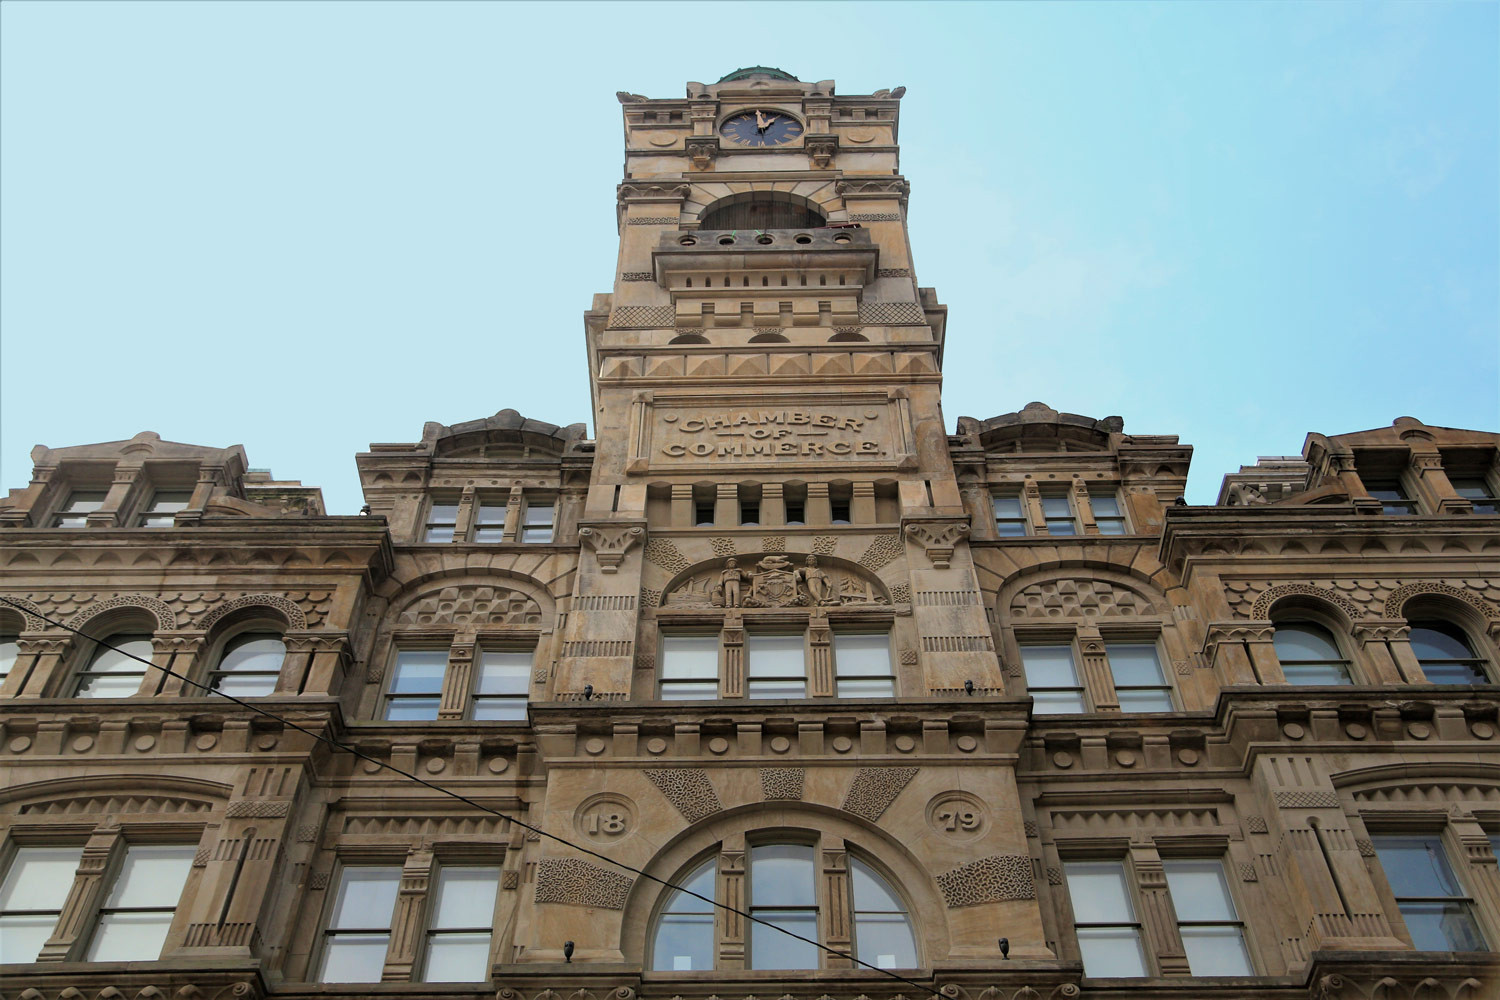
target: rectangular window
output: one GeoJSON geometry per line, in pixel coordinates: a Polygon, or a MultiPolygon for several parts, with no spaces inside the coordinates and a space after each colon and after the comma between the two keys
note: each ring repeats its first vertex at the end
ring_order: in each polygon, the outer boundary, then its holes
{"type": "Polygon", "coordinates": [[[1221,862],[1217,860],[1163,860],[1163,866],[1191,974],[1195,976],[1251,976],[1255,974],[1245,945],[1242,922],[1238,918],[1221,862]]]}
{"type": "Polygon", "coordinates": [[[830,497],[831,523],[838,525],[851,524],[851,502],[849,498],[830,497]]]}
{"type": "Polygon", "coordinates": [[[997,534],[1001,537],[1024,537],[1027,533],[1027,522],[1022,498],[1018,496],[994,496],[992,500],[994,516],[997,534]]]}
{"type": "Polygon", "coordinates": [[[520,539],[523,543],[544,544],[554,541],[555,515],[555,502],[543,499],[527,498],[523,512],[520,539]]]}
{"type": "MultiPolygon", "coordinates": [[[[774,844],[751,847],[747,877],[750,913],[761,920],[815,942],[819,939],[818,909],[816,899],[817,881],[813,847],[799,844],[774,844]]],[[[751,922],[749,926],[749,965],[754,970],[805,970],[820,968],[820,954],[815,946],[780,933],[764,924],[751,922]]]]}
{"type": "Polygon", "coordinates": [[[891,656],[889,635],[885,633],[835,633],[833,637],[834,665],[837,695],[841,698],[876,697],[894,697],[896,692],[891,656]]]}
{"type": "Polygon", "coordinates": [[[740,525],[745,526],[758,526],[760,522],[760,504],[758,500],[741,500],[739,504],[740,516],[740,525]]]}
{"type": "Polygon", "coordinates": [[[718,698],[718,665],[719,641],[717,636],[701,635],[663,635],[661,639],[660,696],[662,700],[709,700],[718,698]]]}
{"type": "Polygon", "coordinates": [[[1033,699],[1033,713],[1038,714],[1080,713],[1085,711],[1084,690],[1078,676],[1071,644],[1051,644],[1047,645],[1026,645],[1021,647],[1022,663],[1028,690],[1033,699]]]}
{"type": "Polygon", "coordinates": [[[1059,536],[1070,536],[1078,534],[1077,524],[1069,498],[1066,494],[1050,495],[1041,496],[1041,504],[1048,534],[1059,536]]]}
{"type": "Polygon", "coordinates": [[[750,698],[805,698],[807,694],[806,668],[803,636],[799,635],[748,635],[745,642],[747,669],[746,695],[750,698]]]}
{"type": "Polygon", "coordinates": [[[1378,836],[1372,838],[1380,863],[1416,949],[1422,951],[1482,951],[1488,949],[1472,913],[1472,902],[1449,865],[1439,835],[1420,836],[1378,836]]]}
{"type": "Polygon", "coordinates": [[[402,872],[399,866],[373,867],[347,867],[342,870],[324,937],[322,959],[317,981],[327,983],[380,982],[390,939],[390,928],[402,872]]]}
{"type": "Polygon", "coordinates": [[[20,847],[16,851],[0,889],[0,964],[36,962],[42,948],[53,932],[65,901],[71,889],[82,854],[82,847],[20,847]]]}
{"type": "Polygon", "coordinates": [[[1121,712],[1174,712],[1170,687],[1164,675],[1155,643],[1108,642],[1105,647],[1121,712]]]}
{"type": "Polygon", "coordinates": [[[475,518],[474,541],[479,543],[492,544],[502,542],[508,507],[504,504],[493,504],[481,503],[477,509],[475,518]]]}
{"type": "Polygon", "coordinates": [[[62,528],[85,528],[87,515],[100,509],[105,501],[107,492],[103,490],[75,490],[70,493],[66,502],[54,519],[52,526],[62,528]]]}
{"type": "Polygon", "coordinates": [[[713,527],[715,522],[715,502],[711,499],[694,499],[694,519],[696,527],[713,527]]]}
{"type": "Polygon", "coordinates": [[[427,939],[426,955],[421,980],[425,982],[483,982],[490,978],[491,930],[495,921],[495,905],[500,869],[492,867],[442,867],[438,874],[427,939]]]}
{"type": "Polygon", "coordinates": [[[1065,864],[1065,873],[1085,975],[1089,977],[1142,977],[1148,974],[1142,942],[1141,926],[1135,914],[1131,891],[1121,862],[1088,862],[1065,864]]]}
{"type": "Polygon", "coordinates": [[[425,649],[398,649],[395,654],[390,684],[386,697],[385,719],[391,721],[425,721],[437,719],[441,701],[441,695],[448,658],[447,650],[425,649]]]}
{"type": "Polygon", "coordinates": [[[785,501],[786,525],[805,525],[805,500],[787,498],[785,501]]]}
{"type": "Polygon", "coordinates": [[[1451,482],[1458,495],[1470,501],[1475,514],[1495,514],[1500,511],[1500,501],[1485,479],[1477,477],[1472,478],[1453,478],[1451,482]]]}
{"type": "Polygon", "coordinates": [[[1107,494],[1090,494],[1090,504],[1099,533],[1103,535],[1126,535],[1127,529],[1124,514],[1118,498],[1114,493],[1107,494]]]}
{"type": "Polygon", "coordinates": [[[1388,515],[1410,515],[1419,513],[1418,503],[1408,496],[1404,487],[1398,479],[1374,480],[1365,483],[1366,489],[1370,496],[1382,502],[1384,513],[1388,515]]]}
{"type": "Polygon", "coordinates": [[[435,503],[431,505],[423,539],[427,542],[453,542],[455,532],[459,505],[455,503],[435,503]]]}
{"type": "Polygon", "coordinates": [[[140,516],[138,524],[143,527],[173,527],[175,520],[175,514],[187,508],[192,498],[192,490],[157,490],[153,494],[150,502],[140,516]]]}
{"type": "Polygon", "coordinates": [[[510,650],[480,650],[476,672],[472,718],[478,720],[526,721],[527,717],[527,702],[534,653],[530,651],[510,650]]]}
{"type": "Polygon", "coordinates": [[[196,852],[196,846],[131,845],[126,850],[124,859],[110,892],[99,912],[97,924],[88,950],[87,962],[119,962],[153,960],[159,957],[196,852]]]}

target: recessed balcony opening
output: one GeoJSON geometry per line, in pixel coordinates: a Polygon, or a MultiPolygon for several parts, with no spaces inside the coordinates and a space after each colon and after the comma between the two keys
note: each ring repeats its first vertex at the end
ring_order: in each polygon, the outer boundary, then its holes
{"type": "Polygon", "coordinates": [[[706,231],[764,230],[817,228],[826,225],[826,219],[811,203],[799,197],[779,192],[753,192],[733,196],[712,206],[699,220],[698,229],[706,231]]]}

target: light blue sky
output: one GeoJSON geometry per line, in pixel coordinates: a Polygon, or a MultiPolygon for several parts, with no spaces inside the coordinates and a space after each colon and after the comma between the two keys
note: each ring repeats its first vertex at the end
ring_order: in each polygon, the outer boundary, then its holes
{"type": "Polygon", "coordinates": [[[1196,447],[1189,499],[1211,503],[1222,475],[1261,454],[1297,453],[1308,430],[1335,433],[1385,425],[1404,413],[1438,424],[1494,429],[1500,421],[1500,77],[1495,3],[758,4],[46,3],[11,0],[0,6],[0,363],[0,486],[25,485],[30,447],[121,439],[148,428],[181,442],[245,445],[252,465],[323,487],[332,512],[353,513],[361,503],[352,455],[373,441],[416,441],[425,420],[460,422],[510,407],[560,425],[589,418],[581,313],[611,282],[615,260],[614,191],[622,165],[619,90],[673,97],[742,65],[769,64],[854,94],[905,84],[901,135],[917,275],[950,306],[946,421],[1009,412],[1034,399],[1091,416],[1123,415],[1127,433],[1175,433],[1196,447]]]}

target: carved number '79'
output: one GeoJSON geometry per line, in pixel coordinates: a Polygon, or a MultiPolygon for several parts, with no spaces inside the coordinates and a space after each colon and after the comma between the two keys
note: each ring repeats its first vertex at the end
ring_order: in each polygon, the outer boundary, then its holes
{"type": "Polygon", "coordinates": [[[980,824],[980,819],[977,813],[970,810],[944,810],[937,813],[937,819],[943,824],[945,829],[949,831],[963,830],[972,831],[978,828],[980,824]]]}

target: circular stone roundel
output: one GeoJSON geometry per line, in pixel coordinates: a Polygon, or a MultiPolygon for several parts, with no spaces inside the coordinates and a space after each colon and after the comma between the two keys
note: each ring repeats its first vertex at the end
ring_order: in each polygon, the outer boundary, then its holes
{"type": "Polygon", "coordinates": [[[979,798],[969,793],[960,791],[947,791],[937,795],[929,803],[926,814],[929,825],[946,839],[963,842],[976,839],[983,833],[988,822],[987,811],[979,798]]]}
{"type": "Polygon", "coordinates": [[[616,793],[599,793],[584,800],[575,812],[574,827],[579,835],[597,844],[615,844],[629,836],[636,828],[636,810],[630,799],[616,793]]]}

